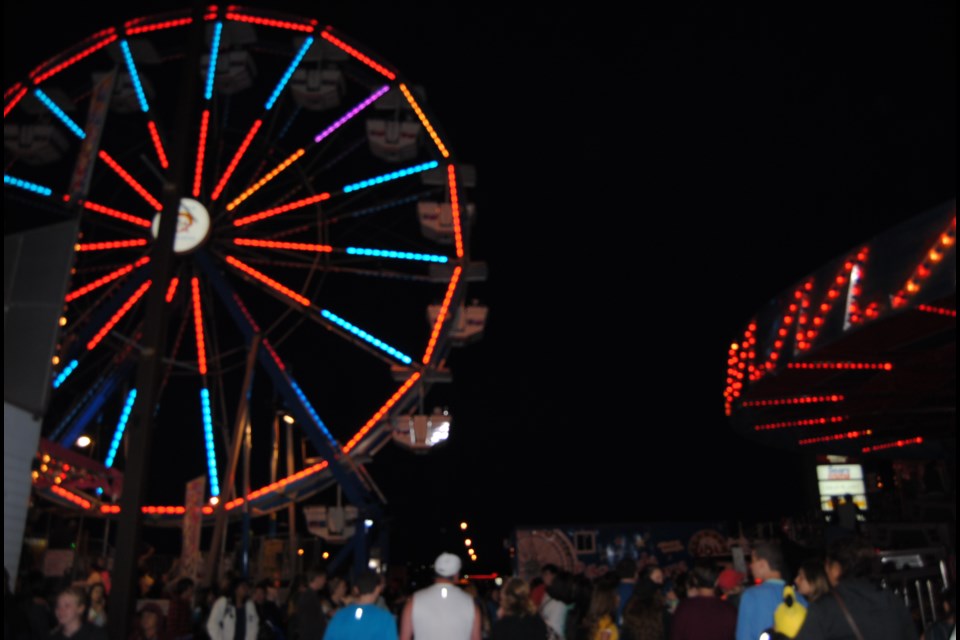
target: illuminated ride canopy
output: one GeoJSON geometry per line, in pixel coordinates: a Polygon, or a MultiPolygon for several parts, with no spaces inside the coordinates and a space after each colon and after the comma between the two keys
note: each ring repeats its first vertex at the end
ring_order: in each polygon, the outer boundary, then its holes
{"type": "Polygon", "coordinates": [[[754,316],[729,348],[724,408],[735,430],[744,437],[778,448],[859,457],[944,457],[955,444],[956,370],[955,337],[956,303],[956,205],[955,200],[913,218],[834,259],[783,292],[754,316]]]}
{"type": "MultiPolygon", "coordinates": [[[[182,500],[185,482],[206,476],[205,502],[230,493],[223,482],[251,344],[259,337],[250,397],[253,465],[264,471],[278,458],[280,468],[252,488],[247,501],[255,514],[269,513],[339,482],[351,502],[380,502],[364,465],[394,437],[393,426],[418,410],[435,383],[452,380],[446,362],[450,349],[480,336],[458,336],[458,327],[477,310],[464,307],[467,283],[483,278],[481,265],[470,261],[472,167],[457,163],[441,128],[431,114],[423,88],[408,83],[392,65],[318,20],[234,6],[208,9],[200,25],[187,10],[136,18],[93,34],[33,69],[5,92],[4,197],[7,215],[81,220],[74,265],[66,297],[41,450],[34,471],[35,487],[46,498],[96,515],[118,514],[116,470],[125,466],[124,430],[139,395],[135,385],[146,303],[152,291],[162,287],[167,338],[147,493],[163,484],[182,500]],[[155,283],[156,237],[164,198],[179,206],[171,277],[155,283]],[[305,445],[294,448],[291,468],[273,445],[280,414],[292,414],[305,445]],[[61,455],[85,432],[94,435],[96,465],[79,465],[61,455]],[[178,130],[185,66],[196,87],[196,107],[186,130],[178,130]],[[204,31],[200,56],[188,47],[195,29],[204,31]],[[180,186],[172,201],[165,185],[180,186]],[[178,164],[184,168],[182,181],[172,174],[178,164]],[[170,154],[186,148],[180,164],[170,154]]],[[[173,522],[185,513],[181,501],[145,507],[149,523],[173,522]]],[[[245,503],[238,489],[229,509],[245,503]]]]}

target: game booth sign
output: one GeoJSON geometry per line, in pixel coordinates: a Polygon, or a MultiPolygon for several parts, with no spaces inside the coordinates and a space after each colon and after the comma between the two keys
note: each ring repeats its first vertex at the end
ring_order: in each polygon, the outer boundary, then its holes
{"type": "Polygon", "coordinates": [[[659,564],[668,578],[689,569],[695,560],[703,558],[715,558],[721,562],[732,562],[738,565],[738,542],[729,538],[726,524],[717,522],[657,522],[651,523],[597,524],[581,524],[517,527],[514,533],[514,573],[528,581],[540,574],[541,566],[551,564],[574,573],[583,573],[592,579],[611,570],[624,558],[632,558],[637,562],[638,568],[650,564],[659,564]]]}

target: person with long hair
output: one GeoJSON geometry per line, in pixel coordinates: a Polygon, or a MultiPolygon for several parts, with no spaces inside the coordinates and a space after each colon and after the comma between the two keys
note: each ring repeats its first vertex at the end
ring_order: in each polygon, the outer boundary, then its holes
{"type": "Polygon", "coordinates": [[[619,640],[619,628],[616,622],[616,615],[619,603],[619,597],[615,583],[598,580],[594,584],[590,599],[590,603],[585,615],[581,621],[576,640],[619,640]]]}
{"type": "Polygon", "coordinates": [[[88,610],[87,619],[96,626],[101,627],[106,627],[107,623],[107,596],[105,584],[102,582],[96,582],[88,586],[89,609],[88,610]]]}
{"type": "Polygon", "coordinates": [[[491,640],[515,640],[538,639],[546,638],[548,633],[547,625],[543,619],[538,613],[537,608],[531,597],[530,586],[524,579],[517,577],[511,577],[503,586],[501,592],[501,605],[497,620],[493,623],[491,631],[491,640]]]}
{"type": "Polygon", "coordinates": [[[629,598],[623,610],[622,619],[620,626],[620,640],[666,640],[667,634],[666,616],[669,616],[660,597],[657,594],[645,597],[637,595],[629,598]]]}
{"type": "Polygon", "coordinates": [[[796,636],[796,640],[840,640],[858,636],[870,640],[914,640],[918,638],[917,626],[909,610],[899,596],[872,580],[877,562],[876,550],[867,540],[856,536],[837,539],[828,545],[824,570],[831,585],[830,593],[810,604],[802,626],[796,636]]]}
{"type": "Polygon", "coordinates": [[[826,575],[822,558],[816,556],[806,559],[799,567],[794,582],[796,589],[810,604],[829,592],[830,584],[826,575]]]}

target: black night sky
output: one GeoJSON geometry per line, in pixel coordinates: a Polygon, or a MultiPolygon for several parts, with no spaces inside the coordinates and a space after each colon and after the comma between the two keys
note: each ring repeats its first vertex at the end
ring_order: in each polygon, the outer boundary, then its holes
{"type": "MultiPolygon", "coordinates": [[[[687,2],[656,9],[612,3],[532,6],[522,3],[299,3],[288,0],[270,8],[319,19],[366,44],[422,85],[459,161],[476,166],[476,218],[471,252],[490,274],[468,294],[491,309],[484,339],[455,352],[449,361],[455,379],[445,398],[455,421],[450,443],[426,457],[387,446],[369,466],[400,526],[395,554],[431,557],[440,543],[436,532],[464,518],[476,522],[487,556],[502,554],[498,542],[517,524],[729,519],[751,521],[804,511],[810,460],[745,442],[733,433],[722,411],[727,347],[758,308],[829,258],[956,195],[956,5],[951,1],[851,8],[847,5],[753,6],[687,2]]],[[[37,63],[110,22],[181,6],[149,0],[123,11],[24,2],[4,4],[5,87],[37,63]]]]}

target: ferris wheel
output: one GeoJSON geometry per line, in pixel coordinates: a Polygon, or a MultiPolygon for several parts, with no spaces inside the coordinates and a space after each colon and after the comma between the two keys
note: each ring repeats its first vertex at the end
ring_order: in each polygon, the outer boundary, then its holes
{"type": "MultiPolygon", "coordinates": [[[[135,385],[148,297],[158,288],[163,290],[166,339],[153,438],[167,458],[151,462],[152,482],[170,482],[178,475],[206,477],[206,502],[228,494],[221,484],[242,399],[269,396],[270,415],[249,420],[255,451],[276,450],[276,418],[290,416],[304,437],[303,464],[232,500],[266,514],[338,483],[366,495],[378,493],[363,465],[392,440],[419,452],[443,441],[450,432],[447,413],[426,414],[422,408],[433,385],[452,380],[447,361],[451,348],[480,338],[486,307],[465,304],[468,283],[482,278],[482,265],[470,260],[472,167],[457,163],[444,132],[429,110],[424,88],[407,82],[389,62],[318,20],[244,7],[209,8],[200,21],[190,10],[149,15],[104,28],[35,67],[26,78],[6,89],[4,119],[4,210],[75,220],[79,231],[58,340],[34,486],[49,499],[107,516],[119,512],[112,480],[124,462],[124,429],[139,395],[135,385]],[[161,215],[169,198],[179,205],[167,277],[156,275],[161,215]],[[87,433],[96,433],[95,465],[71,464],[57,458],[87,433]],[[197,84],[184,128],[185,76],[197,84]],[[201,51],[189,49],[191,28],[204,30],[201,51]]],[[[145,517],[158,524],[182,518],[182,505],[144,506],[145,517]]]]}

